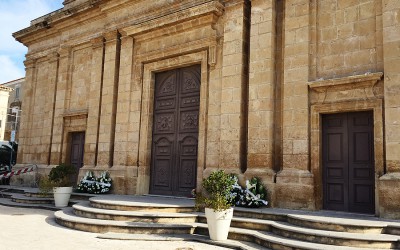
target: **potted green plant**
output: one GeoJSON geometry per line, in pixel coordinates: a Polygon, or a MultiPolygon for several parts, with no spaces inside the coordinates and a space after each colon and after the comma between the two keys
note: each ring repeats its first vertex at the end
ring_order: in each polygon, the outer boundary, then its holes
{"type": "Polygon", "coordinates": [[[233,214],[231,191],[235,182],[231,175],[226,173],[222,170],[217,170],[219,171],[212,172],[209,177],[203,179],[202,187],[203,187],[202,193],[196,196],[196,208],[205,208],[205,212],[210,238],[217,241],[226,240],[228,235],[231,221],[233,214]]]}
{"type": "Polygon", "coordinates": [[[61,164],[53,168],[52,168],[48,176],[42,178],[39,184],[39,189],[40,187],[41,192],[47,193],[53,191],[55,203],[55,207],[63,207],[68,206],[69,200],[72,193],[72,187],[74,183],[73,179],[76,173],[76,169],[73,165],[61,164]]]}

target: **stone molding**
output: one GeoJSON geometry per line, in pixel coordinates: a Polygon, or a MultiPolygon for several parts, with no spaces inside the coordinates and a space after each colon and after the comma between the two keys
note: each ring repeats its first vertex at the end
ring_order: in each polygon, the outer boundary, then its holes
{"type": "Polygon", "coordinates": [[[65,110],[63,114],[62,115],[64,118],[69,117],[87,117],[88,115],[88,109],[83,109],[85,110],[65,110]]]}
{"type": "Polygon", "coordinates": [[[377,73],[373,73],[332,79],[309,82],[308,87],[309,85],[311,104],[331,103],[341,101],[348,101],[362,99],[374,99],[383,97],[383,88],[376,88],[377,83],[381,80],[383,76],[382,71],[377,73]]]}
{"type": "MultiPolygon", "coordinates": [[[[205,3],[182,10],[178,12],[174,12],[163,16],[156,16],[150,20],[139,20],[122,29],[124,35],[135,36],[157,29],[164,27],[173,25],[177,23],[181,23],[185,21],[190,19],[194,19],[208,14],[212,14],[218,17],[223,14],[223,5],[217,1],[213,1],[211,2],[205,3]]],[[[219,19],[213,18],[211,23],[214,23],[219,19]]]]}
{"type": "Polygon", "coordinates": [[[100,36],[98,37],[92,38],[90,42],[91,42],[92,48],[96,48],[103,47],[104,45],[104,37],[100,36]]]}

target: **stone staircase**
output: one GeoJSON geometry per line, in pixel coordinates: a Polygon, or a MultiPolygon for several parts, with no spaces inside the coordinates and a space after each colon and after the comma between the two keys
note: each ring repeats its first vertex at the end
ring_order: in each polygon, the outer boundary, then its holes
{"type": "MultiPolygon", "coordinates": [[[[130,196],[112,195],[94,196],[78,194],[73,194],[71,206],[55,212],[55,217],[58,224],[74,229],[98,233],[100,238],[132,240],[187,240],[200,241],[236,249],[335,249],[340,250],[349,249],[400,249],[400,221],[383,220],[372,216],[323,211],[319,212],[310,212],[280,209],[253,209],[235,208],[228,241],[224,242],[213,242],[207,239],[208,231],[204,214],[195,212],[193,200],[187,199],[150,196],[130,196]]],[[[9,190],[0,192],[0,205],[9,205],[36,207],[57,210],[51,204],[52,198],[40,198],[32,191],[23,190],[14,193],[9,190]]]]}

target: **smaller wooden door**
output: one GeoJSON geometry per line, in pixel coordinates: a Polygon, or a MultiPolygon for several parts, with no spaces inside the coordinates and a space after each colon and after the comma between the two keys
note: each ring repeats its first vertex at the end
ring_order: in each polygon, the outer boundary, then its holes
{"type": "Polygon", "coordinates": [[[71,144],[70,157],[70,161],[71,165],[73,165],[79,170],[83,165],[84,148],[85,138],[85,133],[83,132],[74,132],[72,133],[71,134],[71,144]]]}
{"type": "Polygon", "coordinates": [[[374,149],[373,142],[373,112],[355,112],[353,113],[343,113],[327,115],[322,115],[322,127],[323,131],[322,142],[323,174],[324,200],[324,209],[363,213],[374,213],[375,211],[374,149]]]}

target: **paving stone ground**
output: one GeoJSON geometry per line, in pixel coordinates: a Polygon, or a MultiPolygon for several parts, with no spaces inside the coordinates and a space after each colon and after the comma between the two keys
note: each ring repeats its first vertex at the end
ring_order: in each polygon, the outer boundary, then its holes
{"type": "Polygon", "coordinates": [[[119,240],[101,239],[97,238],[98,234],[73,230],[59,226],[54,220],[53,212],[39,209],[31,209],[0,206],[0,249],[5,250],[34,250],[38,249],[43,250],[76,250],[80,249],[91,250],[122,250],[126,249],[155,250],[221,250],[226,248],[204,244],[204,243],[180,241],[176,242],[160,241],[145,241],[119,240]]]}

